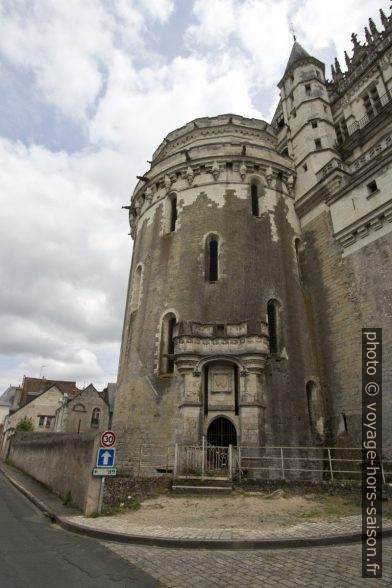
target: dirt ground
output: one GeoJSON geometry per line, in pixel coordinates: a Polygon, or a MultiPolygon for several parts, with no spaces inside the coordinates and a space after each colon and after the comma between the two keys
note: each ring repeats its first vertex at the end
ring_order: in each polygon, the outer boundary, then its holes
{"type": "Polygon", "coordinates": [[[124,512],[121,517],[136,525],[158,525],[174,528],[179,526],[206,529],[210,528],[219,529],[260,529],[267,530],[282,526],[287,526],[306,521],[330,521],[337,520],[342,517],[360,514],[360,503],[354,502],[346,498],[324,495],[289,496],[280,491],[271,494],[241,493],[235,493],[230,496],[212,496],[208,497],[163,495],[156,498],[151,498],[142,502],[138,510],[124,512]]]}

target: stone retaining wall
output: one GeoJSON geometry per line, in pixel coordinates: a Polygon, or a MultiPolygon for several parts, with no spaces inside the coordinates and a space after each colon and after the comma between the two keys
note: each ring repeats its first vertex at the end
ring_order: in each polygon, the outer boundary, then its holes
{"type": "Polygon", "coordinates": [[[12,439],[9,456],[13,464],[46,486],[63,499],[68,498],[72,504],[81,509],[86,515],[97,510],[100,482],[99,478],[93,478],[92,469],[95,464],[96,455],[99,438],[95,432],[82,434],[40,433],[17,433],[12,439]]]}

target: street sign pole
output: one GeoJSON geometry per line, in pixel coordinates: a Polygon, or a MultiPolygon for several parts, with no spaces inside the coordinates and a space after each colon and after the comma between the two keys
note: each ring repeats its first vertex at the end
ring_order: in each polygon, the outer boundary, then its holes
{"type": "Polygon", "coordinates": [[[105,476],[101,477],[100,486],[100,488],[98,502],[97,512],[100,514],[102,511],[103,504],[104,490],[105,476]]]}

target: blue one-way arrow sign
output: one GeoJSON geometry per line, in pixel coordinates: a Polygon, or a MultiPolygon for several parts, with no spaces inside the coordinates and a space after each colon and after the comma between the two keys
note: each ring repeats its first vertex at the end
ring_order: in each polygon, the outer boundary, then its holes
{"type": "Polygon", "coordinates": [[[99,448],[98,450],[96,467],[113,467],[115,462],[115,448],[99,448]]]}

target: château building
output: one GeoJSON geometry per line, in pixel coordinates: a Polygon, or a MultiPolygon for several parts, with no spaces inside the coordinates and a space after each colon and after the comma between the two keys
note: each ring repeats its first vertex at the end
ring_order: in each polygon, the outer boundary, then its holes
{"type": "Polygon", "coordinates": [[[113,425],[118,434],[120,463],[126,467],[136,446],[199,445],[203,436],[211,445],[268,446],[361,445],[361,328],[383,327],[384,369],[384,447],[392,447],[391,357],[392,329],[391,250],[392,204],[392,19],[380,11],[382,27],[369,20],[365,44],[352,35],[352,57],[346,51],[344,68],[335,60],[330,81],[326,77],[324,64],[295,41],[285,70],[278,84],[281,99],[271,123],[232,114],[197,119],[168,134],[153,155],[150,170],[140,177],[128,208],[134,246],[123,333],[116,404],[113,425]]]}

